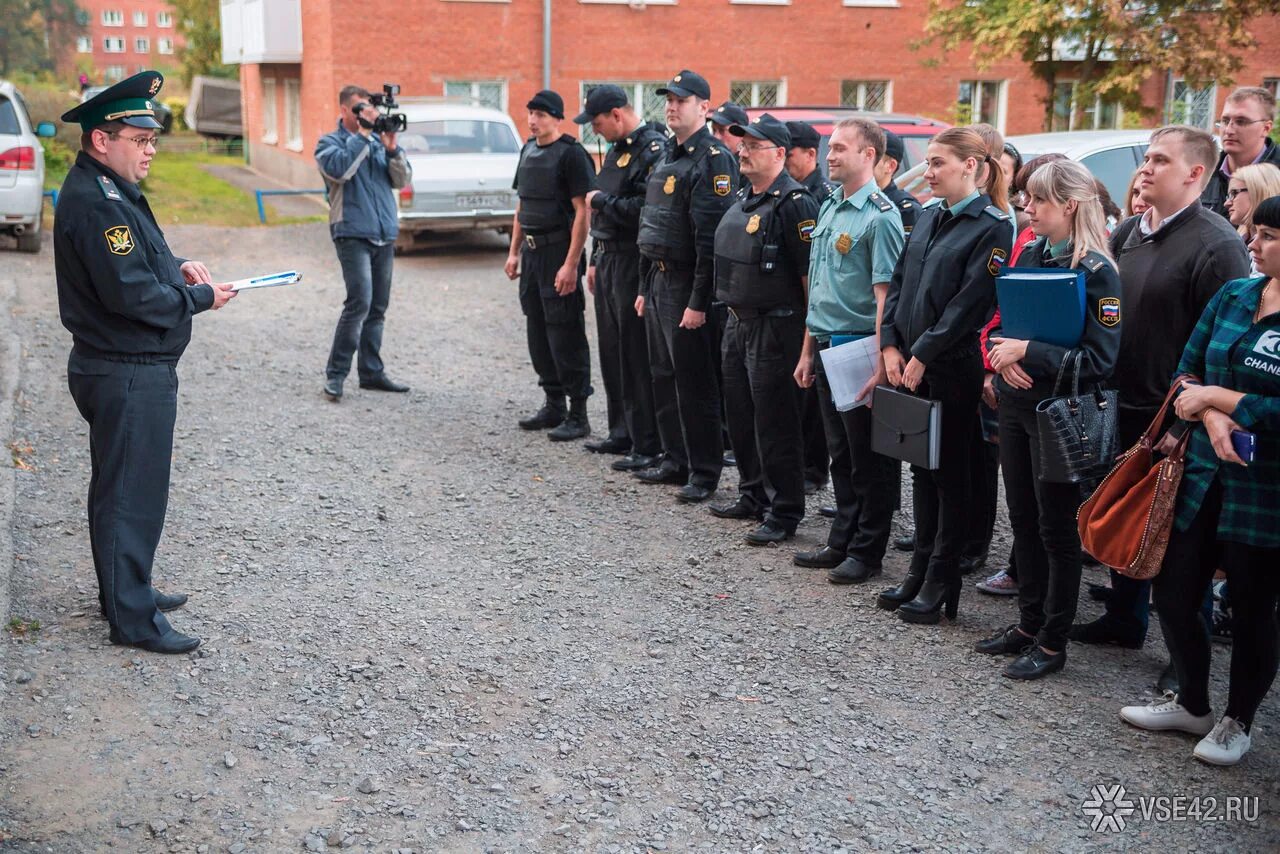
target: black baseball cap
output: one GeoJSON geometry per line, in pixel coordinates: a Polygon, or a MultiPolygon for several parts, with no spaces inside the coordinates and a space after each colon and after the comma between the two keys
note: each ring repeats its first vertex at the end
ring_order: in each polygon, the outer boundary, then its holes
{"type": "Polygon", "coordinates": [[[884,156],[894,159],[900,163],[903,159],[904,153],[904,144],[900,136],[890,130],[885,130],[885,147],[884,156]]]}
{"type": "Polygon", "coordinates": [[[720,126],[730,126],[736,124],[745,125],[749,123],[749,116],[742,107],[730,101],[726,101],[709,114],[709,120],[720,126]]]}
{"type": "Polygon", "coordinates": [[[765,113],[745,125],[737,124],[730,127],[730,132],[735,135],[741,137],[747,136],[772,142],[776,145],[786,148],[790,148],[792,144],[792,138],[786,124],[770,114],[765,113]]]}
{"type": "Polygon", "coordinates": [[[594,88],[584,101],[584,110],[574,118],[574,122],[581,125],[590,123],[595,116],[627,105],[629,101],[625,91],[619,86],[612,84],[604,84],[594,88]]]}
{"type": "Polygon", "coordinates": [[[656,90],[656,94],[664,96],[670,94],[683,98],[693,95],[703,100],[710,100],[710,87],[707,81],[701,75],[686,69],[675,75],[667,85],[656,90]]]}
{"type": "Polygon", "coordinates": [[[527,109],[534,110],[540,110],[558,119],[564,119],[564,103],[562,97],[555,91],[547,89],[536,93],[526,105],[527,109]]]}
{"type": "Polygon", "coordinates": [[[814,127],[806,122],[800,121],[787,121],[785,125],[790,134],[793,147],[819,149],[821,136],[814,127]]]}

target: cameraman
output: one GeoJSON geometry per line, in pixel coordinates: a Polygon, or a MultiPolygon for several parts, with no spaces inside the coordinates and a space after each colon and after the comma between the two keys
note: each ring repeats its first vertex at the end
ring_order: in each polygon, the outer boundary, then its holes
{"type": "Polygon", "coordinates": [[[371,125],[378,115],[366,90],[356,86],[345,86],[339,94],[340,117],[337,129],[319,140],[314,154],[326,187],[330,208],[330,231],[342,269],[347,293],[326,368],[325,395],[335,403],[341,399],[354,352],[359,351],[358,375],[360,388],[392,392],[407,392],[410,387],[387,378],[379,353],[392,276],[394,245],[399,228],[394,190],[407,186],[411,180],[411,168],[405,153],[397,145],[395,132],[376,135],[360,121],[371,125]]]}

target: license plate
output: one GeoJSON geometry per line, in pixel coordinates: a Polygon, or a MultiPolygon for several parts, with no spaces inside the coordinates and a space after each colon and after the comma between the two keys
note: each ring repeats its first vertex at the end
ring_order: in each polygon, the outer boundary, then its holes
{"type": "Polygon", "coordinates": [[[506,208],[509,203],[509,195],[505,193],[490,193],[488,194],[457,194],[456,199],[456,204],[459,208],[468,209],[485,209],[506,208]]]}

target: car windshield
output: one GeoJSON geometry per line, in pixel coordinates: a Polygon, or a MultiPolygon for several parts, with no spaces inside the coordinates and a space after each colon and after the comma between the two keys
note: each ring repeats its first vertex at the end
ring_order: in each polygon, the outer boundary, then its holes
{"type": "Polygon", "coordinates": [[[403,150],[411,154],[463,154],[518,153],[519,142],[509,126],[501,122],[469,119],[450,119],[408,123],[406,131],[399,135],[398,142],[403,150]]]}

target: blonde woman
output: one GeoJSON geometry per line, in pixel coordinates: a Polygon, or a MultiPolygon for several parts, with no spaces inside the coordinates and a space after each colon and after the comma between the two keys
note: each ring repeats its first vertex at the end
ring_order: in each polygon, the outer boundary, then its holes
{"type": "MultiPolygon", "coordinates": [[[[1076,611],[1081,572],[1081,547],[1074,518],[1081,499],[1078,485],[1040,481],[1041,455],[1035,408],[1041,401],[1054,396],[1055,379],[1069,349],[1051,343],[1004,338],[998,327],[991,332],[990,363],[998,373],[1000,453],[1018,571],[1020,620],[975,647],[985,654],[1019,656],[1002,671],[1012,679],[1035,680],[1063,668],[1068,636],[1076,611]]],[[[1086,278],[1086,315],[1083,335],[1076,349],[1082,353],[1080,379],[1082,393],[1106,381],[1112,373],[1120,346],[1121,282],[1107,243],[1106,216],[1093,176],[1076,161],[1058,160],[1040,166],[1027,181],[1027,212],[1037,237],[1018,257],[1017,267],[1057,267],[1082,270],[1086,278]]]]}
{"type": "Polygon", "coordinates": [[[1280,194],[1280,168],[1270,163],[1259,163],[1241,167],[1230,177],[1225,203],[1228,219],[1241,235],[1247,245],[1251,242],[1255,232],[1252,221],[1252,211],[1266,199],[1280,194]]]}

